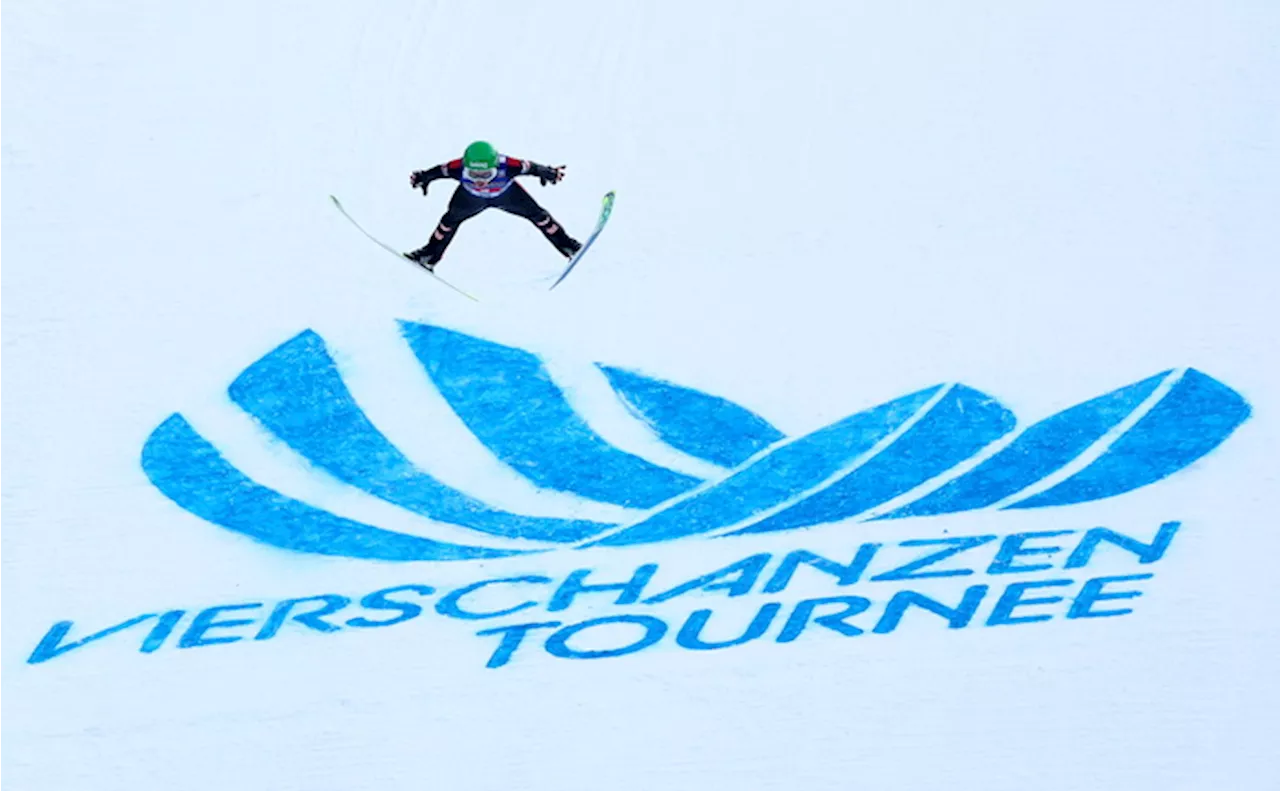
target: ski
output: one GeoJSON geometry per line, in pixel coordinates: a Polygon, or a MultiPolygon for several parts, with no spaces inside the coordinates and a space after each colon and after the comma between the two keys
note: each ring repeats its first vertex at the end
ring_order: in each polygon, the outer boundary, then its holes
{"type": "Polygon", "coordinates": [[[402,261],[429,275],[442,284],[470,300],[478,302],[477,298],[450,283],[413,260],[408,258],[387,244],[375,237],[362,227],[346,210],[336,196],[330,195],[330,199],[341,214],[356,227],[359,231],[376,244],[402,261]]]}
{"type": "Polygon", "coordinates": [[[600,234],[611,215],[615,197],[615,191],[610,191],[603,197],[601,212],[595,228],[586,241],[569,261],[566,267],[549,289],[553,289],[568,276],[600,234]]]}

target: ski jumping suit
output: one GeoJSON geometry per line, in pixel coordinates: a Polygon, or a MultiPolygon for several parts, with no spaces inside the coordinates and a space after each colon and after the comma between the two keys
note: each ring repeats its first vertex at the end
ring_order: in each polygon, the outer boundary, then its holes
{"type": "Polygon", "coordinates": [[[464,167],[462,159],[456,159],[424,171],[415,171],[411,177],[411,185],[426,193],[427,185],[434,180],[449,178],[460,182],[450,200],[448,208],[425,246],[408,254],[409,258],[432,268],[443,255],[461,223],[490,208],[496,208],[524,218],[533,223],[566,259],[570,257],[581,247],[546,210],[542,208],[522,186],[515,182],[515,176],[534,175],[544,184],[559,182],[562,170],[511,157],[499,156],[496,175],[484,184],[473,181],[464,167]]]}

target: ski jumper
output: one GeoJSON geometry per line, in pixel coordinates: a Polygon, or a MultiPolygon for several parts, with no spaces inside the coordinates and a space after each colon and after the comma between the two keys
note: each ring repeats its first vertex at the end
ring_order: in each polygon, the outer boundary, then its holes
{"type": "Polygon", "coordinates": [[[561,169],[537,164],[530,161],[499,155],[495,167],[475,177],[474,171],[465,167],[462,159],[456,159],[424,171],[416,171],[411,178],[411,184],[422,189],[425,195],[427,184],[440,179],[451,179],[461,182],[452,195],[447,209],[426,245],[405,256],[430,268],[439,261],[462,223],[492,207],[524,218],[533,223],[562,255],[569,258],[581,247],[580,243],[570,237],[564,229],[514,178],[524,175],[533,175],[546,184],[559,182],[561,169]]]}

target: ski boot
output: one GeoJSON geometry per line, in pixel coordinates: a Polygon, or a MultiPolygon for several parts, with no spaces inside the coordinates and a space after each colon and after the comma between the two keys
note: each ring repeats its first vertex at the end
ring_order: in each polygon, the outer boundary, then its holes
{"type": "Polygon", "coordinates": [[[428,254],[427,246],[402,255],[404,258],[415,263],[429,272],[433,272],[435,266],[438,261],[437,257],[428,254]]]}
{"type": "Polygon", "coordinates": [[[566,259],[571,259],[582,247],[581,243],[571,238],[567,238],[564,243],[557,245],[557,248],[566,259]]]}

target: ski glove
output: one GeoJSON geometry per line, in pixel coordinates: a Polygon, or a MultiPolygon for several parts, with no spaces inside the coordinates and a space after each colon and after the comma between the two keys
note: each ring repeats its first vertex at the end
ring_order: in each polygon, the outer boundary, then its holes
{"type": "Polygon", "coordinates": [[[555,184],[564,178],[565,165],[553,167],[534,163],[531,168],[531,173],[539,179],[542,186],[546,186],[548,182],[555,184]]]}
{"type": "Polygon", "coordinates": [[[411,187],[421,189],[423,195],[427,195],[429,182],[433,180],[430,171],[416,171],[411,174],[410,181],[411,187]]]}

